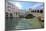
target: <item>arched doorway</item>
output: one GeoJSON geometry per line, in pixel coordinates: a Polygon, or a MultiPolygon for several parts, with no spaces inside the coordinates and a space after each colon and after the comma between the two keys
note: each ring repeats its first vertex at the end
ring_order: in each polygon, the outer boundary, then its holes
{"type": "Polygon", "coordinates": [[[5,12],[5,17],[8,17],[8,12],[5,12]]]}
{"type": "Polygon", "coordinates": [[[39,13],[39,10],[37,10],[37,13],[39,13]]]}
{"type": "Polygon", "coordinates": [[[40,10],[40,13],[43,13],[43,10],[40,10]]]}
{"type": "Polygon", "coordinates": [[[10,17],[13,17],[12,13],[10,13],[10,17]]]}

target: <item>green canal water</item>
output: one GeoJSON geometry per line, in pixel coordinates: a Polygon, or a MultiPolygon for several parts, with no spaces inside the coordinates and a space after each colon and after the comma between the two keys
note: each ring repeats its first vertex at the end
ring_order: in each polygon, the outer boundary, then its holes
{"type": "Polygon", "coordinates": [[[5,18],[5,22],[6,20],[5,24],[6,26],[5,25],[6,29],[7,30],[13,30],[24,29],[34,29],[41,28],[41,25],[36,17],[30,19],[20,18],[5,18]]]}

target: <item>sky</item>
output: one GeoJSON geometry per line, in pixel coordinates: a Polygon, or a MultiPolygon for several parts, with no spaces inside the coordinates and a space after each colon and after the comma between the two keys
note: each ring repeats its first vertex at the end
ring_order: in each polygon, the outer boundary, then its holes
{"type": "Polygon", "coordinates": [[[13,0],[12,1],[8,1],[15,5],[20,9],[30,9],[28,8],[35,9],[43,9],[44,7],[43,8],[44,4],[43,2],[27,2],[21,1],[23,2],[17,2],[13,0]]]}

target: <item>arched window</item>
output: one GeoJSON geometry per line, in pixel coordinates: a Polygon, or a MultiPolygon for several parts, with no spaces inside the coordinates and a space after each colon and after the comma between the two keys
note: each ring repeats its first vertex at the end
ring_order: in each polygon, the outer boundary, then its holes
{"type": "Polygon", "coordinates": [[[35,10],[31,11],[34,12],[34,11],[35,10]]]}
{"type": "Polygon", "coordinates": [[[39,10],[36,11],[39,13],[39,10]]]}
{"type": "Polygon", "coordinates": [[[40,10],[40,13],[43,13],[43,10],[40,10]]]}
{"type": "Polygon", "coordinates": [[[36,13],[36,10],[35,11],[36,13]]]}
{"type": "Polygon", "coordinates": [[[8,12],[5,12],[5,14],[8,14],[8,12]]]}

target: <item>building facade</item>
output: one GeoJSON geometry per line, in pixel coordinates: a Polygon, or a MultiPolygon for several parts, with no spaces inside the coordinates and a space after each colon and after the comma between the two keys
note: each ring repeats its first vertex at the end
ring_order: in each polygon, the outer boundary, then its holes
{"type": "Polygon", "coordinates": [[[8,17],[19,17],[17,13],[19,9],[19,8],[12,4],[13,3],[7,2],[6,3],[5,12],[5,16],[8,17]]]}

